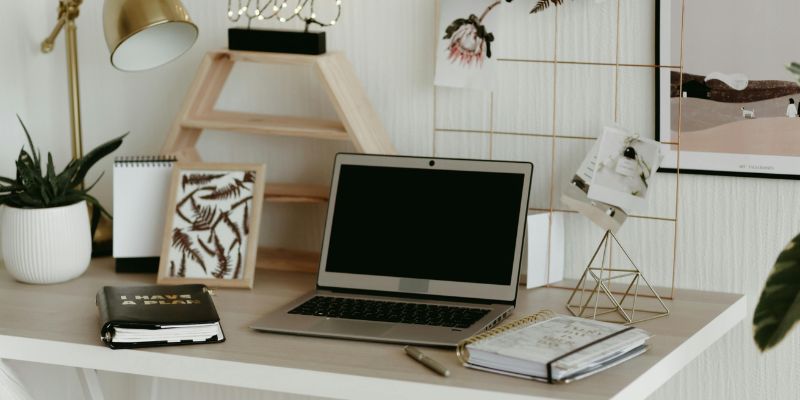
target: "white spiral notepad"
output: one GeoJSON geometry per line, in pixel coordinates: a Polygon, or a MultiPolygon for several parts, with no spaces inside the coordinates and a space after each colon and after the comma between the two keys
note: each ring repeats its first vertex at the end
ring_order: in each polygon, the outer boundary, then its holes
{"type": "Polygon", "coordinates": [[[177,159],[170,156],[135,156],[133,157],[118,157],[114,159],[113,182],[113,199],[114,209],[113,232],[113,255],[115,259],[117,272],[157,272],[162,240],[166,209],[166,203],[170,186],[172,168],[177,159]]]}

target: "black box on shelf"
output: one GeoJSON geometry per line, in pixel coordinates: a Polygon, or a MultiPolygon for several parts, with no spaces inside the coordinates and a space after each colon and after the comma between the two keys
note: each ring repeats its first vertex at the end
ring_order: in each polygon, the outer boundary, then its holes
{"type": "Polygon", "coordinates": [[[325,32],[301,32],[291,31],[230,28],[228,34],[229,49],[236,50],[287,53],[317,55],[326,53],[326,39],[325,32]]]}

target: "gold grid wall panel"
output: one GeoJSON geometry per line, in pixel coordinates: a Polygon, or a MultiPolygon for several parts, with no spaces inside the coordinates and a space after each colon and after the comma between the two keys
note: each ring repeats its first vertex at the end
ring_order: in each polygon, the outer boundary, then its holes
{"type": "MultiPolygon", "coordinates": [[[[518,0],[501,6],[511,8],[501,16],[505,32],[513,32],[515,37],[497,37],[493,44],[498,64],[498,83],[494,92],[434,87],[433,156],[515,160],[534,162],[535,167],[529,212],[564,213],[568,253],[565,275],[573,279],[582,271],[603,232],[585,218],[570,210],[560,202],[561,187],[568,183],[605,124],[617,124],[645,137],[655,138],[657,100],[654,88],[663,69],[682,72],[683,59],[675,65],[660,65],[655,62],[658,0],[619,0],[566,2],[539,14],[529,14],[530,3],[518,0]],[[592,88],[587,94],[581,88],[592,88]]],[[[620,239],[648,277],[665,289],[658,292],[665,299],[673,298],[678,255],[680,164],[680,135],[678,131],[678,140],[672,144],[678,148],[678,173],[658,173],[646,210],[631,215],[619,234],[620,239]]],[[[680,7],[681,30],[671,33],[671,40],[680,40],[682,53],[684,0],[660,0],[673,2],[671,7],[680,7]]],[[[574,288],[565,283],[565,290],[574,288]]]]}

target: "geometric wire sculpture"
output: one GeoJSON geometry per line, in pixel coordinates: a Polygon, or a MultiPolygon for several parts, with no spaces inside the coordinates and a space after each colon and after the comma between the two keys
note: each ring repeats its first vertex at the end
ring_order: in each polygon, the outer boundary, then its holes
{"type": "Polygon", "coordinates": [[[669,315],[669,310],[654,288],[650,284],[611,231],[607,230],[567,302],[567,308],[574,316],[589,318],[597,320],[604,316],[604,321],[631,324],[662,317],[669,315]],[[612,250],[615,245],[620,249],[630,264],[630,268],[616,268],[612,266],[612,250]],[[621,281],[626,284],[624,292],[616,292],[622,296],[617,298],[611,286],[613,281],[621,281]],[[640,306],[642,301],[652,302],[656,309],[646,309],[640,306]],[[640,299],[639,290],[642,282],[648,293],[640,299]],[[598,268],[594,265],[601,248],[603,249],[598,268]],[[587,290],[590,280],[594,286],[591,290],[587,290]],[[637,312],[641,316],[637,320],[637,312]],[[657,303],[651,300],[656,299],[657,303]]]}

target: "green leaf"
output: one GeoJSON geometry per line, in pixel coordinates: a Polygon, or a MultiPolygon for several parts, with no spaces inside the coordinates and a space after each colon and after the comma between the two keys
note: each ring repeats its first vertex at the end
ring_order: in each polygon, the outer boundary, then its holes
{"type": "Polygon", "coordinates": [[[47,181],[49,185],[51,191],[54,196],[57,196],[59,191],[57,186],[56,177],[53,160],[52,155],[49,151],[48,153],[47,174],[47,181]]]}
{"type": "Polygon", "coordinates": [[[100,212],[111,220],[113,220],[113,218],[111,214],[103,207],[97,199],[92,196],[88,194],[84,194],[82,198],[88,202],[88,203],[92,205],[95,210],[99,210],[100,212]]]}
{"type": "Polygon", "coordinates": [[[26,208],[45,208],[46,206],[41,199],[34,195],[33,196],[27,193],[19,193],[17,197],[18,197],[17,207],[26,208]]]}
{"type": "Polygon", "coordinates": [[[92,190],[104,175],[105,172],[102,172],[98,178],[88,187],[82,192],[87,193],[92,190]]]}
{"type": "Polygon", "coordinates": [[[121,146],[123,139],[129,134],[125,132],[125,134],[117,138],[111,140],[99,146],[83,157],[79,162],[80,165],[77,172],[72,177],[72,182],[75,186],[81,183],[91,167],[104,157],[114,151],[121,146]]]}
{"type": "Polygon", "coordinates": [[[37,168],[37,170],[41,171],[40,157],[38,156],[30,135],[27,129],[20,116],[17,113],[17,117],[20,123],[27,138],[30,150],[33,155],[33,160],[34,164],[37,168]]]}
{"type": "Polygon", "coordinates": [[[71,160],[62,172],[58,174],[57,179],[58,185],[63,188],[72,187],[73,178],[77,171],[80,166],[80,162],[77,160],[71,160]]]}
{"type": "Polygon", "coordinates": [[[787,334],[800,318],[800,234],[788,244],[778,257],[767,280],[755,311],[753,321],[754,339],[759,348],[764,351],[778,344],[787,334]]]}
{"type": "Polygon", "coordinates": [[[21,190],[21,187],[13,185],[9,186],[0,186],[0,193],[12,193],[21,190]]]}
{"type": "Polygon", "coordinates": [[[800,63],[794,62],[793,62],[788,65],[787,64],[787,69],[794,74],[800,76],[800,63]]]}

